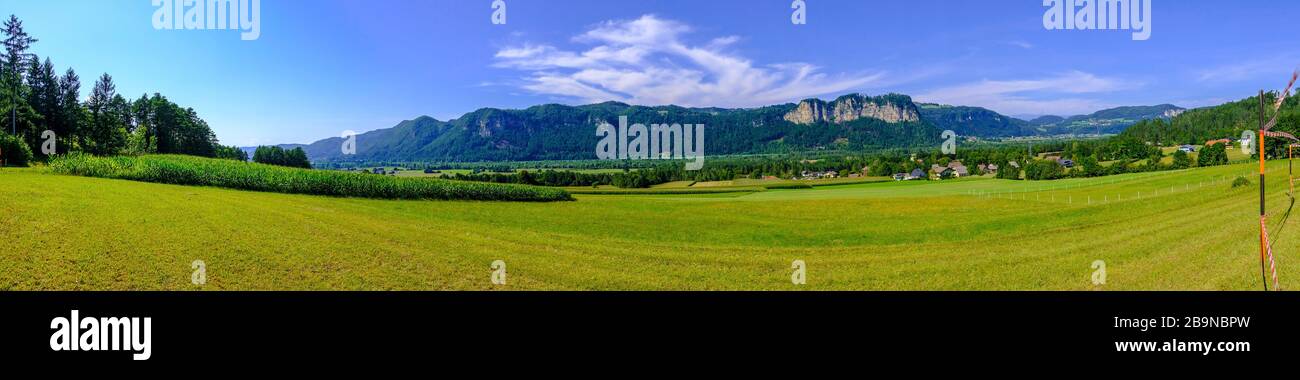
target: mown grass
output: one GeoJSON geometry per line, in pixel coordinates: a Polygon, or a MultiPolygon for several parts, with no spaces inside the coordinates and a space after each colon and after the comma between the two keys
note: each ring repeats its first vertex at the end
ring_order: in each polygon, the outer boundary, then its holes
{"type": "Polygon", "coordinates": [[[62,174],[170,184],[220,187],[233,189],[298,194],[389,199],[479,200],[502,201],[553,201],[572,200],[571,196],[562,189],[527,186],[427,179],[403,178],[336,171],[311,170],[189,156],[169,155],[99,157],[81,154],[74,154],[57,157],[49,163],[54,172],[62,174]]]}
{"type": "MultiPolygon", "coordinates": [[[[1231,188],[1232,179],[1250,174],[1253,164],[1046,182],[975,179],[939,182],[911,181],[724,194],[578,195],[577,202],[531,203],[381,200],[251,192],[45,174],[42,169],[0,169],[0,289],[266,290],[271,289],[409,289],[860,290],[1260,290],[1257,187],[1231,188]],[[497,259],[508,263],[508,284],[492,285],[490,264],[497,259]],[[790,284],[791,261],[807,262],[807,285],[790,284]],[[207,285],[191,285],[192,260],[207,262],[207,285]],[[1094,260],[1106,262],[1107,283],[1096,287],[1091,281],[1094,260]]],[[[1285,161],[1272,164],[1268,183],[1269,225],[1283,290],[1300,281],[1300,229],[1281,218],[1288,205],[1285,161]]]]}

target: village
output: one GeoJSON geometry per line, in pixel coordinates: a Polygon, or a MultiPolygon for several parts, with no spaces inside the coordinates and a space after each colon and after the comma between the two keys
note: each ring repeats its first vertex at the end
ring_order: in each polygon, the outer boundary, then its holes
{"type": "MultiPolygon", "coordinates": [[[[970,168],[960,160],[955,160],[930,164],[928,169],[924,168],[925,161],[914,156],[909,161],[914,162],[917,167],[908,172],[893,173],[890,177],[895,181],[929,180],[934,181],[963,178],[973,176],[997,176],[1001,168],[998,164],[982,163],[970,168]]],[[[791,180],[813,180],[868,177],[872,175],[871,167],[865,166],[858,172],[845,174],[835,170],[819,171],[804,170],[793,176],[791,180]]],[[[1230,150],[1245,144],[1249,148],[1250,140],[1242,140],[1230,138],[1207,140],[1203,146],[1184,144],[1173,147],[1167,147],[1165,153],[1178,152],[1189,154],[1196,154],[1203,148],[1222,144],[1224,148],[1230,150]]],[[[1076,163],[1073,159],[1065,158],[1063,152],[1054,151],[1037,154],[1031,161],[1051,161],[1059,165],[1063,170],[1068,171],[1076,167],[1076,163]]],[[[1012,160],[1004,164],[1019,172],[1022,168],[1022,163],[1012,160]]],[[[802,163],[815,163],[817,160],[806,160],[802,163]]],[[[764,179],[777,179],[774,177],[765,175],[764,179]]]]}

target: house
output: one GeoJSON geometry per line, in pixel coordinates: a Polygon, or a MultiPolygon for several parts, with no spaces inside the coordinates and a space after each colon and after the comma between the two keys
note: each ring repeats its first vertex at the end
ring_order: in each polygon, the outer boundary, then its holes
{"type": "Polygon", "coordinates": [[[1187,153],[1191,153],[1195,152],[1195,147],[1191,145],[1183,145],[1178,148],[1178,150],[1187,153]]]}
{"type": "Polygon", "coordinates": [[[907,179],[909,180],[925,178],[925,172],[918,168],[917,168],[912,171],[907,179]]]}
{"type": "Polygon", "coordinates": [[[800,175],[795,178],[801,180],[811,180],[827,178],[838,178],[838,173],[834,171],[829,171],[823,172],[819,171],[815,172],[804,170],[806,171],[801,171],[800,175]]]}
{"type": "Polygon", "coordinates": [[[1231,144],[1231,140],[1227,139],[1219,139],[1215,140],[1211,140],[1207,141],[1204,145],[1207,147],[1222,143],[1225,145],[1225,148],[1230,146],[1231,144]]]}
{"type": "Polygon", "coordinates": [[[1012,161],[1008,162],[1009,167],[1010,166],[1017,169],[1019,169],[1022,167],[1015,161],[1012,161]]]}
{"type": "Polygon", "coordinates": [[[382,168],[374,168],[372,171],[373,174],[385,174],[385,170],[382,168]]]}
{"type": "Polygon", "coordinates": [[[896,181],[901,181],[909,179],[908,174],[904,173],[895,173],[897,174],[893,174],[893,179],[896,181]]]}
{"type": "Polygon", "coordinates": [[[934,165],[931,169],[931,179],[936,180],[942,179],[945,176],[954,176],[956,171],[952,168],[946,166],[942,166],[934,165]]]}
{"type": "Polygon", "coordinates": [[[1065,159],[1061,160],[1057,162],[1062,166],[1066,168],[1070,168],[1074,167],[1075,164],[1073,160],[1065,159]]]}
{"type": "Polygon", "coordinates": [[[779,178],[775,176],[768,175],[763,177],[763,180],[778,180],[779,178]]]}
{"type": "Polygon", "coordinates": [[[981,175],[986,174],[996,174],[999,167],[995,164],[981,164],[977,166],[977,174],[981,175]]]}
{"type": "Polygon", "coordinates": [[[963,165],[960,161],[952,161],[948,163],[947,167],[954,171],[953,175],[956,177],[961,177],[968,176],[969,174],[967,167],[963,165]]]}

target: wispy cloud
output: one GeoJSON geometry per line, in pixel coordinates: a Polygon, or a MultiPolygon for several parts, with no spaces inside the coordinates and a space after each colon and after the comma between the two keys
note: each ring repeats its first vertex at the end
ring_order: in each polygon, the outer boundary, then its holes
{"type": "Polygon", "coordinates": [[[1197,81],[1207,83],[1227,83],[1245,81],[1264,77],[1289,75],[1300,61],[1293,56],[1287,56],[1243,61],[1195,71],[1194,75],[1197,81]]]}
{"type": "Polygon", "coordinates": [[[573,38],[574,43],[591,45],[585,51],[566,50],[545,44],[527,44],[503,48],[496,53],[494,67],[528,72],[519,86],[534,93],[592,102],[612,100],[645,105],[673,104],[687,106],[750,107],[792,101],[809,97],[853,91],[880,84],[885,76],[885,72],[853,73],[829,75],[813,64],[798,62],[760,65],[727,49],[742,39],[736,36],[717,37],[702,45],[692,45],[682,38],[693,30],[686,24],[648,14],[634,20],[606,21],[573,38]]]}
{"type": "Polygon", "coordinates": [[[984,107],[1005,114],[1042,114],[1071,115],[1088,113],[1115,106],[1109,102],[1089,97],[1088,95],[1118,91],[1141,87],[1141,83],[1102,77],[1079,71],[1070,71],[1057,75],[1043,78],[1016,80],[987,80],[936,89],[915,96],[919,101],[984,107]]]}
{"type": "Polygon", "coordinates": [[[1025,49],[1032,49],[1036,46],[1028,42],[1019,40],[1013,41],[1007,41],[1006,43],[1013,46],[1019,47],[1025,49]]]}

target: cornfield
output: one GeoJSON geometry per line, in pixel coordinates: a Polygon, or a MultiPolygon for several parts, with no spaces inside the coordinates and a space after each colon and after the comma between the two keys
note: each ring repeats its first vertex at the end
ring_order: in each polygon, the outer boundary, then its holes
{"type": "Polygon", "coordinates": [[[209,186],[245,190],[295,194],[392,199],[476,200],[487,201],[564,201],[573,199],[569,193],[561,189],[516,185],[452,181],[426,178],[403,178],[347,172],[301,169],[227,160],[177,155],[120,156],[100,157],[83,154],[72,154],[54,158],[50,163],[51,170],[61,174],[182,185],[209,186]]]}

